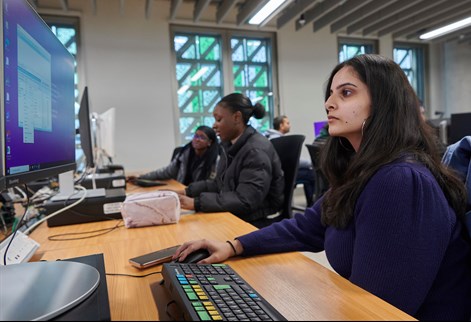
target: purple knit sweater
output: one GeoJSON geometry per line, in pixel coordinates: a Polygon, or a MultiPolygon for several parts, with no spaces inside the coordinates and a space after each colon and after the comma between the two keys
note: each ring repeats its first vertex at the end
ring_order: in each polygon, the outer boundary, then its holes
{"type": "Polygon", "coordinates": [[[294,251],[306,251],[317,252],[325,250],[329,262],[336,272],[353,283],[374,294],[409,314],[421,320],[469,320],[471,313],[471,254],[470,245],[461,237],[463,227],[450,207],[442,191],[430,171],[420,164],[401,162],[382,167],[368,182],[356,203],[353,218],[348,226],[344,229],[323,226],[320,221],[321,199],[303,214],[296,214],[294,218],[277,223],[238,238],[244,248],[244,256],[260,254],[294,251]]]}

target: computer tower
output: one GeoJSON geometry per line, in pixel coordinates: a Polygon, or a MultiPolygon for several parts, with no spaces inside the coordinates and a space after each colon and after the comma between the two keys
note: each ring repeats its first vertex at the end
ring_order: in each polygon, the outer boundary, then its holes
{"type": "Polygon", "coordinates": [[[108,294],[105,269],[104,257],[102,253],[85,256],[66,259],[63,260],[75,262],[89,265],[97,269],[100,275],[100,280],[99,285],[95,291],[87,298],[76,306],[71,309],[52,319],[54,321],[110,321],[111,317],[108,294]]]}
{"type": "MultiPolygon", "coordinates": [[[[107,189],[104,197],[87,198],[74,207],[47,219],[47,225],[51,227],[92,222],[118,219],[122,219],[121,212],[121,207],[126,197],[125,189],[107,189]]],[[[43,206],[46,211],[46,215],[49,215],[76,201],[77,199],[66,201],[48,201],[43,206]]]]}
{"type": "Polygon", "coordinates": [[[101,188],[107,189],[126,188],[126,178],[124,174],[114,173],[108,173],[97,173],[86,176],[80,184],[84,187],[88,189],[101,188]],[[94,188],[93,181],[95,181],[95,186],[94,188]]]}

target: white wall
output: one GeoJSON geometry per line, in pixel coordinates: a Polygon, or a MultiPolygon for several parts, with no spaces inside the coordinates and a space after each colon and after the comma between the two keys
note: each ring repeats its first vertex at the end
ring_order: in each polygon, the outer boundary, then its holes
{"type": "MultiPolygon", "coordinates": [[[[175,117],[176,102],[174,102],[174,67],[171,61],[171,45],[168,20],[170,1],[155,1],[149,20],[144,17],[144,1],[125,2],[124,14],[120,15],[119,0],[97,0],[98,6],[96,16],[92,12],[91,1],[74,1],[68,2],[82,12],[81,39],[82,59],[80,63],[85,65],[85,79],[81,79],[81,86],[89,85],[92,112],[102,112],[113,106],[117,108],[116,163],[124,164],[126,171],[145,171],[168,164],[173,149],[177,143],[178,121],[175,117]]],[[[280,112],[289,116],[292,124],[292,132],[306,135],[306,142],[311,142],[314,138],[312,122],[326,119],[323,107],[324,86],[331,70],[337,62],[337,38],[326,27],[314,34],[308,25],[297,33],[291,23],[277,32],[280,112]]],[[[444,103],[449,114],[453,111],[471,111],[470,104],[471,72],[470,68],[471,46],[466,44],[456,47],[431,46],[429,78],[427,84],[429,90],[426,101],[433,110],[441,110],[444,103]]],[[[381,54],[392,57],[392,40],[388,35],[379,40],[381,54]]],[[[192,10],[193,6],[187,6],[188,10],[192,10]]],[[[302,155],[308,157],[307,150],[302,155]]]]}
{"type": "Polygon", "coordinates": [[[170,52],[169,27],[166,21],[169,9],[153,10],[151,19],[144,19],[144,2],[136,2],[134,6],[125,8],[125,14],[121,15],[116,1],[100,1],[96,16],[91,11],[91,7],[84,6],[81,24],[81,63],[85,63],[85,79],[80,80],[81,85],[89,85],[89,90],[91,109],[96,112],[102,112],[111,107],[116,107],[116,153],[115,162],[124,165],[126,170],[152,169],[168,163],[173,149],[176,145],[175,132],[176,120],[174,120],[171,83],[173,73],[170,61],[170,52]]]}

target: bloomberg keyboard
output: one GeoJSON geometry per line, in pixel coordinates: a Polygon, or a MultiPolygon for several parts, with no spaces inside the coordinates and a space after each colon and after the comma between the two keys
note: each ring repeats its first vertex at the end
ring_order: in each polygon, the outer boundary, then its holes
{"type": "Polygon", "coordinates": [[[287,321],[284,317],[264,299],[227,264],[200,264],[164,263],[162,273],[165,287],[183,315],[181,318],[187,321],[211,321],[215,320],[236,321],[287,321]]]}

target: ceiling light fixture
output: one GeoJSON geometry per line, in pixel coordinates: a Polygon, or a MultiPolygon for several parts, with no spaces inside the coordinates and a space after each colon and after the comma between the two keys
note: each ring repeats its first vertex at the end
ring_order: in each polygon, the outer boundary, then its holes
{"type": "Polygon", "coordinates": [[[443,35],[457,30],[465,27],[471,25],[471,17],[467,18],[450,24],[423,34],[419,36],[420,39],[425,40],[432,39],[443,35]]]}
{"type": "Polygon", "coordinates": [[[304,13],[302,14],[301,14],[298,20],[298,24],[302,26],[306,24],[306,21],[304,13]]]}
{"type": "Polygon", "coordinates": [[[277,10],[281,10],[283,6],[281,5],[286,5],[290,2],[292,1],[289,0],[271,0],[263,6],[249,21],[248,24],[258,25],[262,24],[269,17],[277,10]]]}

